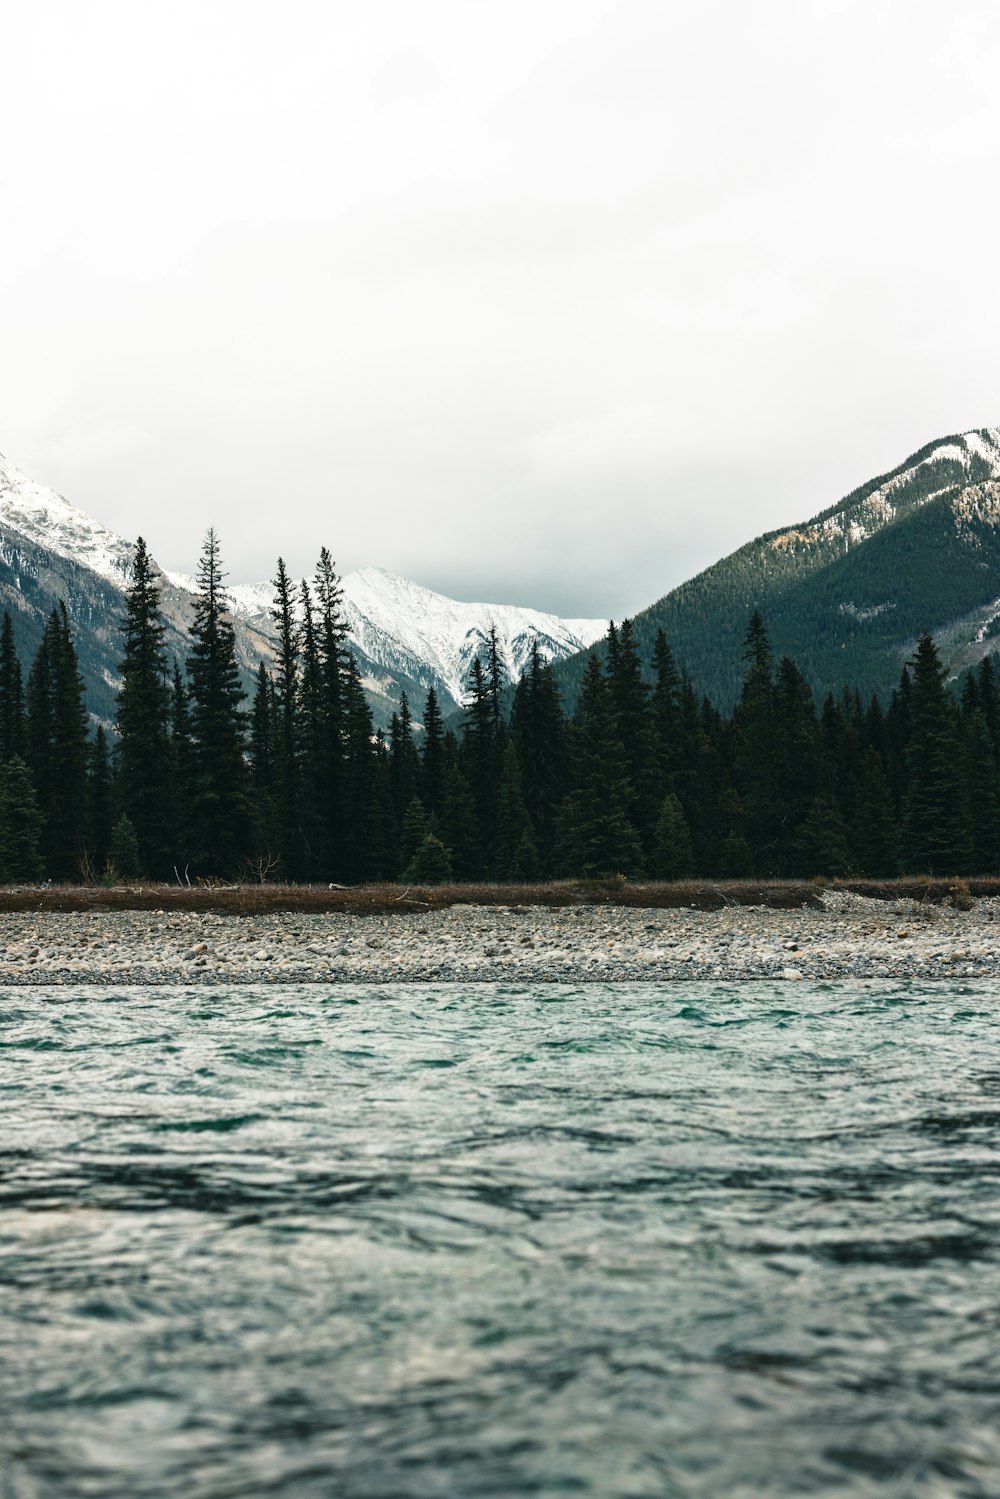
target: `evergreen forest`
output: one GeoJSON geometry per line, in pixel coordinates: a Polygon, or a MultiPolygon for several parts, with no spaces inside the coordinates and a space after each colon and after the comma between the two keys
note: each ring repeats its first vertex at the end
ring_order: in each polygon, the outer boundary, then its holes
{"type": "Polygon", "coordinates": [[[185,661],[168,660],[157,573],[141,538],[136,547],[121,633],[120,679],[113,730],[91,724],[67,609],[54,608],[25,677],[8,613],[0,631],[0,879],[22,882],[230,879],[324,883],[514,881],[621,876],[648,879],[986,874],[1000,869],[1000,673],[989,655],[952,691],[932,636],[923,634],[887,704],[848,687],[817,702],[803,672],[787,655],[775,660],[764,619],[756,611],[745,625],[738,700],[726,717],[679,671],[666,634],[657,632],[648,668],[630,620],[611,627],[601,649],[589,655],[571,714],[552,668],[535,649],[524,677],[509,691],[495,635],[475,663],[461,721],[445,723],[432,688],[415,712],[404,694],[387,733],[374,731],[357,666],[347,647],[338,576],[325,548],[312,579],[296,584],[278,560],[272,612],[278,645],[271,671],[261,666],[251,699],[241,685],[218,538],[209,530],[199,564],[197,605],[185,661]]]}

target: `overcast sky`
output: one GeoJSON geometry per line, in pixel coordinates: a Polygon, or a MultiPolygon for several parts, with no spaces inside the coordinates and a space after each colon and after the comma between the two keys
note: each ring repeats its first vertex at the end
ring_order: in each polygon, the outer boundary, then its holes
{"type": "Polygon", "coordinates": [[[218,526],[233,582],[271,575],[278,550],[300,575],[327,543],[342,569],[380,564],[460,597],[534,604],[569,614],[621,617],[760,531],[810,515],[935,436],[1000,421],[1000,7],[971,0],[397,0],[193,0],[138,6],[134,0],[33,0],[5,14],[0,116],[0,452],[128,536],[143,532],[163,566],[192,570],[206,524],[218,526]]]}

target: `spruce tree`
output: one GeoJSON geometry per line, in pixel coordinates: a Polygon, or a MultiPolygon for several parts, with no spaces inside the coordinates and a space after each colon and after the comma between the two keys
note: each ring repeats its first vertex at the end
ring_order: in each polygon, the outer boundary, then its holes
{"type": "Polygon", "coordinates": [[[479,828],[475,800],[464,776],[456,764],[446,770],[443,803],[439,821],[442,841],[450,849],[456,879],[470,880],[479,879],[482,867],[482,855],[479,840],[479,828]]]}
{"type": "Polygon", "coordinates": [[[293,591],[283,559],[279,557],[273,582],[274,601],[269,613],[276,630],[276,652],[273,682],[275,719],[272,751],[276,826],[281,867],[285,878],[296,879],[301,875],[302,853],[302,835],[299,816],[300,792],[300,774],[297,712],[300,662],[300,638],[295,616],[293,591]]]}
{"type": "Polygon", "coordinates": [[[414,853],[405,870],[403,877],[407,883],[422,885],[437,885],[450,880],[453,874],[450,852],[444,844],[432,833],[427,833],[414,853]]]}
{"type": "Polygon", "coordinates": [[[43,822],[28,767],[20,757],[15,755],[0,763],[0,877],[9,882],[38,882],[45,876],[41,848],[43,822]]]}
{"type": "Polygon", "coordinates": [[[515,693],[511,724],[511,735],[517,751],[523,797],[536,846],[541,874],[552,875],[555,867],[556,833],[559,806],[567,791],[567,764],[570,756],[569,731],[552,667],[542,656],[536,640],[533,646],[528,668],[515,693]]]}
{"type": "Polygon", "coordinates": [[[906,787],[904,795],[902,835],[905,864],[909,873],[960,874],[969,871],[972,855],[962,751],[958,733],[957,708],[944,687],[945,672],[932,637],[926,632],[920,639],[912,664],[911,729],[906,754],[906,787]]]}
{"type": "Polygon", "coordinates": [[[174,660],[170,704],[170,731],[171,777],[175,798],[173,817],[177,856],[172,866],[178,877],[183,875],[192,857],[197,842],[194,831],[194,825],[197,790],[197,774],[196,755],[190,709],[190,694],[179,664],[174,660]]]}
{"type": "Polygon", "coordinates": [[[320,721],[321,747],[316,765],[317,813],[322,825],[321,843],[325,868],[335,879],[347,878],[346,832],[347,722],[347,690],[349,670],[345,644],[347,628],[343,613],[343,594],[330,552],[324,547],[321,551],[314,582],[316,609],[316,637],[321,683],[320,721]]]}
{"type": "Polygon", "coordinates": [[[172,782],[169,725],[170,694],[167,659],[164,644],[165,632],[160,613],[160,590],[144,540],[140,537],[136,543],[122,626],[124,649],[120,667],[121,683],[117,700],[117,732],[118,792],[123,812],[127,814],[136,834],[141,869],[156,878],[166,877],[176,857],[173,818],[175,795],[172,782]]]}
{"type": "Polygon", "coordinates": [[[426,838],[430,830],[425,807],[420,799],[414,795],[404,814],[400,842],[400,862],[404,867],[408,865],[426,838]]]}
{"type": "Polygon", "coordinates": [[[658,764],[649,699],[649,689],[643,678],[640,659],[631,619],[622,621],[613,658],[609,657],[609,677],[610,699],[614,710],[616,736],[622,747],[629,791],[628,814],[630,822],[639,834],[647,864],[652,861],[657,817],[661,799],[660,792],[661,776],[658,764]]]}
{"type": "Polygon", "coordinates": [[[43,820],[42,851],[48,877],[60,882],[78,878],[86,847],[86,784],[88,741],[88,720],[83,701],[83,685],[64,603],[51,613],[28,679],[25,736],[27,755],[43,820]]]}
{"type": "Polygon", "coordinates": [[[676,789],[677,776],[682,753],[681,684],[673,654],[664,631],[660,627],[655,638],[653,653],[654,682],[651,709],[654,751],[660,796],[665,796],[676,789]]]}
{"type": "Polygon", "coordinates": [[[733,781],[743,804],[746,820],[746,834],[758,873],[778,872],[781,855],[780,843],[781,825],[774,780],[773,737],[774,726],[772,657],[766,628],[759,612],[755,611],[750,619],[745,637],[743,658],[745,669],[741,695],[732,720],[733,755],[732,759],[733,781]]]}
{"type": "Polygon", "coordinates": [[[598,657],[591,653],[586,669],[576,720],[577,789],[562,803],[559,818],[559,859],[566,873],[591,877],[617,874],[632,875],[642,873],[642,854],[636,831],[629,820],[630,788],[610,694],[598,657]]]}
{"type": "Polygon", "coordinates": [[[86,847],[93,873],[98,876],[105,868],[115,816],[115,804],[111,758],[104,726],[99,725],[88,749],[86,847]]]}
{"type": "Polygon", "coordinates": [[[107,877],[112,880],[127,882],[137,880],[142,873],[138,840],[136,830],[129,817],[123,813],[116,822],[112,831],[107,860],[107,877]]]}
{"type": "Polygon", "coordinates": [[[497,830],[494,874],[500,881],[509,881],[528,877],[523,867],[526,860],[532,861],[537,872],[538,854],[529,817],[525,807],[518,756],[513,745],[508,745],[504,755],[503,772],[498,795],[497,830]]]}
{"type": "Polygon", "coordinates": [[[207,533],[199,565],[197,602],[191,631],[192,647],[188,660],[195,777],[193,829],[201,874],[234,874],[249,850],[250,820],[247,792],[247,769],[244,757],[245,723],[242,709],[245,699],[237,664],[234,627],[228,612],[218,537],[212,528],[207,533]]]}
{"type": "Polygon", "coordinates": [[[655,831],[654,872],[659,880],[673,881],[682,879],[694,874],[694,857],[691,837],[679,799],[674,793],[668,793],[663,802],[655,831]]]}
{"type": "Polygon", "coordinates": [[[21,664],[15,646],[12,621],[9,612],[5,610],[0,631],[0,763],[16,756],[23,757],[25,752],[24,727],[24,696],[21,664]]]}
{"type": "Polygon", "coordinates": [[[420,752],[420,763],[418,781],[421,797],[431,817],[438,816],[442,808],[444,795],[445,761],[444,734],[441,713],[435,689],[431,686],[427,693],[423,719],[424,734],[420,752]]]}

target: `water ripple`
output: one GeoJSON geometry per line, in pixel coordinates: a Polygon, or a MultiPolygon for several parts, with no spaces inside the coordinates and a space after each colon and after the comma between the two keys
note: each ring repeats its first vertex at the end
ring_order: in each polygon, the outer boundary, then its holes
{"type": "Polygon", "coordinates": [[[446,986],[240,990],[0,991],[0,1499],[243,1499],[249,1495],[402,1499],[442,1496],[891,1496],[895,1499],[994,1499],[1000,1491],[1000,1089],[990,985],[822,985],[770,986],[446,986]]]}

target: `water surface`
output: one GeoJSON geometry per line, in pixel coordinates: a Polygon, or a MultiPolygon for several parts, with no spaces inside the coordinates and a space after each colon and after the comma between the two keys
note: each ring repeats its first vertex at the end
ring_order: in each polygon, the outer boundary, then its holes
{"type": "Polygon", "coordinates": [[[329,988],[0,990],[0,1499],[286,1496],[403,1499],[413,1496],[740,1496],[763,1495],[994,1496],[1000,1493],[1000,1058],[992,985],[757,985],[329,988]]]}

